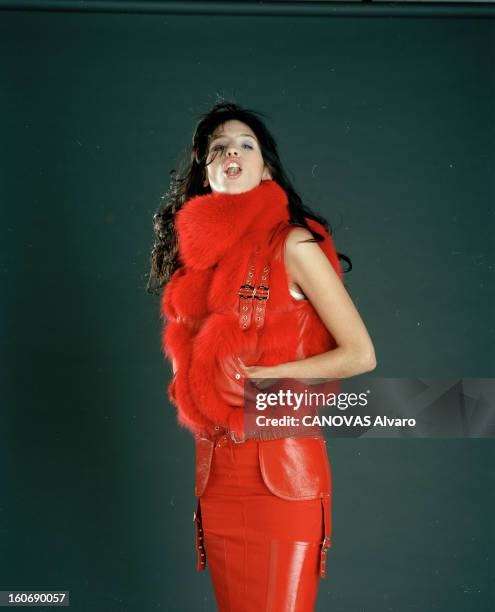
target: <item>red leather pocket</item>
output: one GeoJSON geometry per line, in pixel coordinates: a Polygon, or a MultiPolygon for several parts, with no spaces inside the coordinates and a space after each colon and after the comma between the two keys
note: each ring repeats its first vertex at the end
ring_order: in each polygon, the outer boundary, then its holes
{"type": "Polygon", "coordinates": [[[331,494],[331,472],[324,438],[294,437],[285,437],[280,439],[259,441],[259,459],[262,476],[267,488],[275,495],[287,500],[302,499],[312,499],[331,494]]]}

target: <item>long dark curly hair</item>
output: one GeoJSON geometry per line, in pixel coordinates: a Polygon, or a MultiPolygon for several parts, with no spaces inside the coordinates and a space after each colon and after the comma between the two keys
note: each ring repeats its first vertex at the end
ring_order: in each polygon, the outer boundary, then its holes
{"type": "MultiPolygon", "coordinates": [[[[320,223],[332,234],[327,221],[304,205],[300,197],[296,192],[282,167],[275,140],[260,117],[263,113],[242,107],[234,102],[222,101],[216,103],[208,112],[201,116],[193,135],[190,159],[185,159],[180,163],[179,173],[172,169],[169,189],[162,198],[164,202],[153,216],[154,242],[150,259],[151,267],[146,290],[150,293],[159,294],[179,266],[177,236],[175,226],[175,216],[187,200],[197,195],[211,193],[210,185],[204,186],[209,140],[211,135],[217,127],[230,120],[238,120],[249,126],[257,137],[264,162],[268,166],[272,177],[287,193],[291,224],[303,227],[310,231],[314,238],[307,241],[319,242],[323,240],[323,236],[311,229],[306,222],[305,218],[313,219],[320,223]]],[[[352,268],[352,261],[345,255],[337,252],[339,258],[348,262],[348,268],[343,272],[348,273],[352,268]]]]}

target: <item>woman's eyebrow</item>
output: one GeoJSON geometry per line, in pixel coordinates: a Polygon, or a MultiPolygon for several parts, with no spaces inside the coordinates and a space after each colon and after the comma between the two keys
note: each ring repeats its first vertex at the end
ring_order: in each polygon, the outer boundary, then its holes
{"type": "MultiPolygon", "coordinates": [[[[213,134],[211,139],[211,143],[212,142],[217,139],[224,137],[226,136],[221,134],[219,135],[217,135],[213,134]]],[[[241,133],[237,135],[240,136],[247,136],[251,138],[256,139],[253,135],[245,133],[241,133]]]]}

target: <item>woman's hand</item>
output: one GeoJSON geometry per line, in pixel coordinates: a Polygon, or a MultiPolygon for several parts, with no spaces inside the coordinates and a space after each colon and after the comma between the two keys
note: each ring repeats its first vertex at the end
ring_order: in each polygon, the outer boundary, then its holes
{"type": "Polygon", "coordinates": [[[273,374],[270,373],[271,368],[268,366],[246,366],[239,356],[238,359],[239,366],[245,377],[251,379],[251,384],[260,389],[269,388],[279,380],[278,378],[273,378],[273,374]]]}

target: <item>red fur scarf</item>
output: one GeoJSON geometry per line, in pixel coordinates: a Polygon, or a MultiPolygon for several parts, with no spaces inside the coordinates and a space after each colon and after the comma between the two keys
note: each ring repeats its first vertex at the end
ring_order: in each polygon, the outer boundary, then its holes
{"type": "MultiPolygon", "coordinates": [[[[179,255],[182,266],[173,275],[162,295],[162,315],[166,321],[162,335],[162,347],[165,355],[174,362],[175,375],[168,388],[169,397],[178,410],[178,423],[193,432],[208,431],[217,423],[243,435],[243,410],[225,403],[213,385],[219,361],[231,354],[249,354],[257,344],[257,332],[254,324],[247,330],[240,329],[238,310],[238,288],[244,283],[248,260],[256,243],[261,247],[260,256],[270,262],[270,296],[267,302],[265,323],[260,341],[263,351],[257,365],[272,365],[318,354],[336,345],[309,301],[297,303],[288,290],[283,251],[286,236],[290,230],[287,194],[274,180],[267,180],[247,192],[236,194],[212,193],[191,198],[176,215],[179,255]],[[301,325],[304,318],[304,333],[302,338],[301,325]]],[[[342,274],[335,250],[328,234],[321,224],[307,220],[311,227],[325,236],[325,241],[319,244],[342,279],[342,274]]]]}

